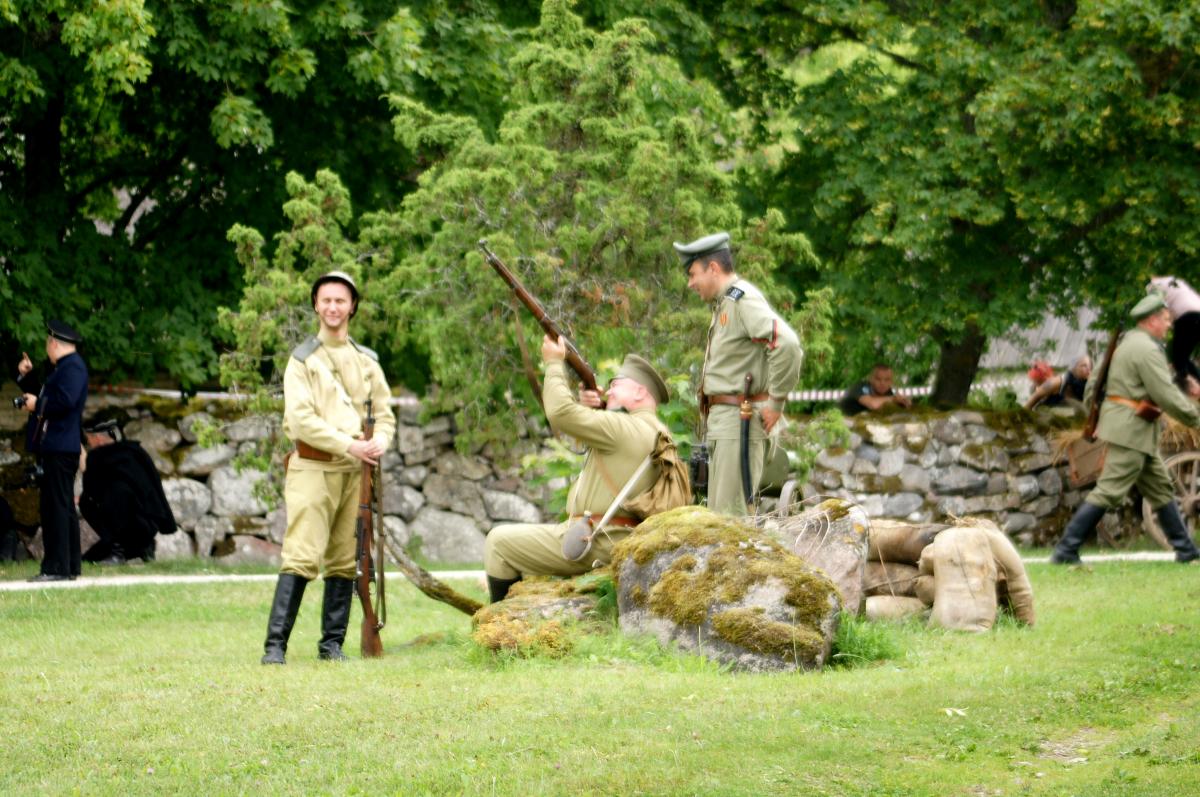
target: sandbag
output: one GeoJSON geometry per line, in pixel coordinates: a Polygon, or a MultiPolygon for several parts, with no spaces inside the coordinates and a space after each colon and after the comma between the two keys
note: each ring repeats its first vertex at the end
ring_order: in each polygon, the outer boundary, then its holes
{"type": "Polygon", "coordinates": [[[927,607],[918,598],[903,596],[877,595],[866,598],[865,618],[872,621],[894,621],[903,620],[923,613],[927,607]]]}
{"type": "Polygon", "coordinates": [[[888,562],[867,561],[865,566],[863,576],[863,592],[867,597],[882,595],[915,597],[915,582],[919,574],[918,568],[914,565],[888,562]]]}
{"type": "Polygon", "coordinates": [[[914,593],[917,598],[921,600],[926,607],[932,607],[935,595],[935,582],[934,577],[930,574],[921,574],[914,580],[914,593]]]}
{"type": "Polygon", "coordinates": [[[934,582],[934,598],[929,624],[947,629],[980,632],[990,629],[994,623],[997,610],[997,568],[987,532],[984,528],[954,527],[940,532],[932,543],[923,550],[919,567],[921,573],[932,575],[934,582]]]}
{"type": "Polygon", "coordinates": [[[1031,626],[1035,624],[1035,617],[1032,587],[1019,553],[1006,534],[994,528],[984,528],[997,569],[997,598],[1000,604],[1008,607],[1018,621],[1031,626]]]}
{"type": "Polygon", "coordinates": [[[916,565],[924,548],[931,543],[937,534],[948,527],[944,525],[936,525],[930,524],[916,525],[893,520],[877,519],[872,521],[869,538],[868,560],[879,562],[896,562],[916,565]]]}

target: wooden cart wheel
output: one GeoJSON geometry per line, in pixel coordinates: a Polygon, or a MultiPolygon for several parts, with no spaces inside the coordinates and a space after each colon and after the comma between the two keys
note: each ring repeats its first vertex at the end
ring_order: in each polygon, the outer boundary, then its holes
{"type": "MultiPolygon", "coordinates": [[[[1180,511],[1190,535],[1194,538],[1200,515],[1200,451],[1188,451],[1170,456],[1164,463],[1176,486],[1176,498],[1180,511]]],[[[1143,501],[1143,522],[1146,533],[1166,550],[1173,550],[1162,529],[1155,514],[1147,501],[1143,501]]]]}

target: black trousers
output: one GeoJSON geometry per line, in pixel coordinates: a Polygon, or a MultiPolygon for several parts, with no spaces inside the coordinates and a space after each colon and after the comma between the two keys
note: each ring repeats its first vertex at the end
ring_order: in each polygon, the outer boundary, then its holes
{"type": "Polygon", "coordinates": [[[1170,359],[1176,375],[1176,379],[1181,385],[1186,376],[1190,375],[1200,380],[1200,371],[1191,359],[1192,353],[1200,341],[1200,312],[1190,312],[1183,315],[1174,322],[1170,347],[1170,359]]]}
{"type": "Polygon", "coordinates": [[[81,571],[80,529],[74,501],[74,482],[79,462],[79,454],[42,453],[40,457],[43,470],[40,486],[40,508],[44,553],[41,569],[42,574],[61,575],[79,575],[81,571]]]}
{"type": "Polygon", "coordinates": [[[141,507],[139,499],[129,485],[114,482],[105,493],[97,498],[86,493],[80,504],[81,513],[96,532],[100,539],[83,554],[85,561],[95,562],[106,558],[116,551],[129,558],[139,558],[147,548],[153,545],[156,531],[141,515],[141,507]]]}

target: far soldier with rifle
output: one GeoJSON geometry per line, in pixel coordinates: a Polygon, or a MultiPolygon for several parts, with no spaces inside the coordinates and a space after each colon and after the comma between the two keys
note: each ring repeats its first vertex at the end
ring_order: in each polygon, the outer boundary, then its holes
{"type": "Polygon", "coordinates": [[[355,590],[356,564],[356,535],[363,475],[377,465],[393,438],[396,423],[389,405],[390,391],[375,353],[348,337],[348,323],[357,311],[359,296],[354,280],[347,273],[332,271],[315,280],[310,297],[320,321],[320,332],[294,349],[284,375],[284,431],[297,446],[288,463],[284,494],[288,520],[282,551],[282,565],[269,618],[263,664],[284,664],[288,641],[308,582],[324,572],[322,631],[317,653],[322,660],[345,660],[342,649],[355,590]],[[364,424],[373,408],[374,428],[369,438],[363,434],[364,424]]]}
{"type": "Polygon", "coordinates": [[[1109,353],[1088,385],[1084,404],[1091,407],[1091,417],[1099,416],[1094,435],[1108,445],[1102,472],[1097,483],[1070,520],[1050,559],[1055,564],[1080,564],[1079,549],[1108,510],[1118,506],[1134,485],[1150,503],[1181,564],[1200,559],[1200,554],[1191,538],[1176,502],[1173,482],[1158,451],[1161,432],[1160,415],[1165,412],[1190,427],[1200,426],[1200,409],[1174,385],[1162,342],[1171,326],[1171,316],[1159,294],[1151,294],[1137,303],[1129,314],[1136,324],[1109,353]]]}

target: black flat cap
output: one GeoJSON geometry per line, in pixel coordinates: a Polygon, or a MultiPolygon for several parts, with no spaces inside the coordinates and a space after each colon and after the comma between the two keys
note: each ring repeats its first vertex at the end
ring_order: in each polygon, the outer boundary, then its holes
{"type": "Polygon", "coordinates": [[[47,322],[48,332],[50,336],[64,342],[76,345],[82,343],[82,337],[80,333],[72,327],[64,322],[56,319],[52,319],[47,322]]]}

